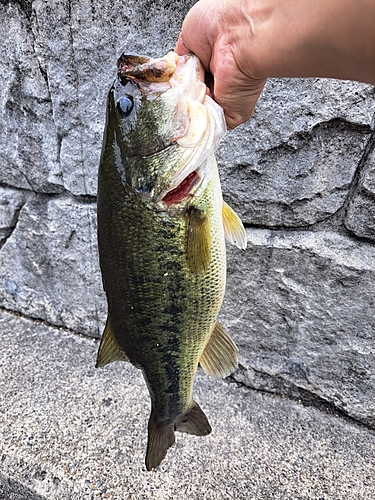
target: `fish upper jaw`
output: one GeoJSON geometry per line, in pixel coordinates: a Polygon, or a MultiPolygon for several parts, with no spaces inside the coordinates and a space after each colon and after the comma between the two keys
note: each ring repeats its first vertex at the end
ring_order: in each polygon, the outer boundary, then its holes
{"type": "Polygon", "coordinates": [[[120,77],[127,78],[131,78],[138,81],[146,83],[161,83],[168,82],[176,70],[179,58],[178,54],[171,51],[162,58],[153,59],[146,56],[127,54],[123,54],[118,60],[117,64],[120,77]]]}

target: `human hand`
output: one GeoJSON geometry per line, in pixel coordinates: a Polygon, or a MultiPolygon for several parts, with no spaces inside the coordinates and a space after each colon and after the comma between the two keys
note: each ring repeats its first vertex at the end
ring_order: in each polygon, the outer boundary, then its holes
{"type": "Polygon", "coordinates": [[[228,129],[232,129],[249,119],[253,114],[255,105],[261,93],[266,81],[264,77],[257,75],[251,56],[251,35],[249,38],[248,20],[244,19],[244,14],[241,9],[240,2],[230,2],[223,0],[200,0],[189,12],[185,18],[175,50],[180,56],[192,52],[196,54],[201,61],[206,71],[206,83],[208,87],[208,93],[223,108],[228,129]],[[248,44],[245,52],[242,47],[243,43],[248,44]]]}
{"type": "Polygon", "coordinates": [[[228,129],[232,129],[249,119],[268,77],[323,77],[356,80],[375,84],[375,0],[288,0],[199,0],[187,14],[175,49],[179,56],[191,51],[197,55],[205,68],[209,93],[224,110],[228,129]]]}

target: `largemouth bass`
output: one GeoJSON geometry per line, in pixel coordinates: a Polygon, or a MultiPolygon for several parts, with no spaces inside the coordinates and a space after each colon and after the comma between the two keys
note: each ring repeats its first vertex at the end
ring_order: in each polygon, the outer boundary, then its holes
{"type": "Polygon", "coordinates": [[[226,129],[223,111],[206,93],[203,66],[194,54],[179,57],[174,51],[159,59],[125,54],[119,58],[117,76],[108,96],[107,119],[99,171],[98,194],[98,242],[103,283],[108,303],[108,318],[99,349],[97,363],[98,367],[114,361],[127,360],[142,370],[151,398],[151,415],[149,420],[146,465],[147,471],[158,466],[175,440],[175,430],[201,436],[210,434],[211,427],[204,413],[192,397],[194,378],[199,363],[208,375],[215,378],[228,376],[237,366],[237,348],[217,319],[224,294],[226,274],[225,237],[242,249],[246,247],[246,234],[240,219],[223,200],[214,152],[226,129]]]}

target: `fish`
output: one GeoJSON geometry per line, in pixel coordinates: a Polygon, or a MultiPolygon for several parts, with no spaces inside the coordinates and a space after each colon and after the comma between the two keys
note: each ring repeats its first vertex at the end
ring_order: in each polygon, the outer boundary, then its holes
{"type": "Polygon", "coordinates": [[[108,315],[98,352],[96,366],[101,367],[116,361],[128,361],[142,371],[150,395],[151,403],[145,464],[148,471],[158,467],[175,441],[175,431],[203,437],[212,431],[205,413],[193,399],[193,385],[199,364],[206,374],[215,379],[225,377],[234,372],[238,362],[238,349],[217,318],[224,296],[226,277],[225,238],[242,249],[246,248],[246,232],[238,215],[223,201],[218,170],[214,153],[227,129],[222,108],[206,94],[203,65],[193,53],[181,56],[172,51],[159,58],[123,53],[118,60],[116,76],[108,94],[106,122],[98,176],[97,216],[99,257],[103,283],[108,305],[108,315]]]}

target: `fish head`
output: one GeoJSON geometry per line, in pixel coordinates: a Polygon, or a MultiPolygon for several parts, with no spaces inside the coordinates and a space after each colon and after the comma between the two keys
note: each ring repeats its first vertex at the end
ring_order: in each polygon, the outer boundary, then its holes
{"type": "Polygon", "coordinates": [[[203,66],[194,54],[179,56],[174,52],[169,52],[165,57],[156,59],[138,55],[124,54],[119,58],[117,76],[109,92],[107,124],[112,130],[117,154],[117,169],[121,172],[122,180],[133,193],[140,196],[146,201],[155,205],[160,210],[168,210],[172,205],[181,204],[185,205],[208,182],[209,172],[205,167],[206,161],[214,153],[220,139],[226,131],[225,119],[221,107],[206,95],[203,66]]]}

